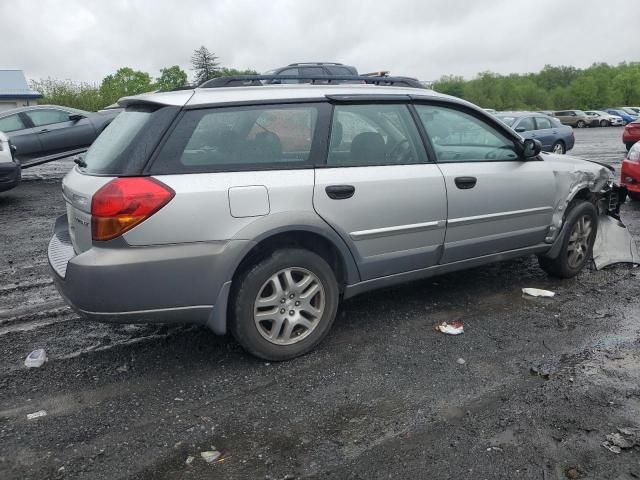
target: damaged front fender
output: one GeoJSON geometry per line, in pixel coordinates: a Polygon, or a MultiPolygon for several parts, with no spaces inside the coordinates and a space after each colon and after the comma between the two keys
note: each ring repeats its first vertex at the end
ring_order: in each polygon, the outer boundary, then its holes
{"type": "Polygon", "coordinates": [[[544,256],[555,259],[560,253],[562,241],[565,233],[565,222],[566,214],[572,203],[577,199],[582,199],[593,203],[598,210],[598,215],[610,215],[618,220],[620,204],[626,197],[626,190],[614,184],[612,168],[606,165],[565,157],[561,159],[550,155],[550,163],[557,163],[558,168],[554,168],[555,191],[554,208],[552,219],[545,241],[553,246],[544,256]]]}

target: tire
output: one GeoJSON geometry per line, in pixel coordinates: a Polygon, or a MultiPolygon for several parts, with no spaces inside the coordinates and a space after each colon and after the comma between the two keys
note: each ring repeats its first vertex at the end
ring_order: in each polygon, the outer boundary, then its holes
{"type": "Polygon", "coordinates": [[[577,201],[569,211],[565,221],[565,229],[559,254],[556,258],[538,257],[540,267],[550,276],[562,278],[572,278],[580,272],[591,257],[594,243],[597,232],[597,211],[594,205],[585,201],[577,201]],[[589,231],[585,232],[588,222],[589,231]]]}
{"type": "Polygon", "coordinates": [[[587,125],[586,124],[583,120],[579,120],[576,125],[577,128],[583,128],[587,125]]]}
{"type": "Polygon", "coordinates": [[[566,152],[566,147],[563,141],[557,140],[552,146],[552,150],[551,148],[552,153],[561,154],[565,154],[566,152]]]}
{"type": "Polygon", "coordinates": [[[600,126],[603,127],[607,127],[609,126],[609,122],[606,120],[601,120],[600,122],[600,126]]]}
{"type": "Polygon", "coordinates": [[[246,351],[264,360],[277,361],[288,360],[309,352],[325,337],[335,319],[339,298],[339,289],[333,270],[323,258],[311,251],[294,248],[289,248],[276,251],[240,275],[234,290],[230,307],[230,332],[246,351]],[[262,319],[255,316],[261,315],[262,319]]]}

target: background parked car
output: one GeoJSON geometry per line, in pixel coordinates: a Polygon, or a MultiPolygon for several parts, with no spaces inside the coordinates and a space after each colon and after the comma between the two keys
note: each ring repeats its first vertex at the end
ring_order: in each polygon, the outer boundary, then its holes
{"type": "Polygon", "coordinates": [[[634,144],[640,140],[640,120],[637,120],[626,125],[623,131],[622,139],[628,151],[629,151],[634,144]]]}
{"type": "Polygon", "coordinates": [[[628,147],[629,151],[621,166],[621,185],[626,187],[630,198],[637,201],[640,201],[640,141],[628,147]]]}
{"type": "MultiPolygon", "coordinates": [[[[263,73],[263,75],[294,76],[358,76],[358,70],[353,66],[345,65],[340,63],[324,62],[309,62],[307,63],[292,63],[287,66],[274,69],[263,73]]],[[[280,83],[301,83],[301,80],[281,80],[280,83]]]]}
{"type": "Polygon", "coordinates": [[[14,160],[12,149],[8,136],[2,132],[0,132],[0,192],[8,190],[18,185],[21,179],[21,171],[20,167],[14,160]]]}
{"type": "Polygon", "coordinates": [[[610,114],[620,116],[623,120],[623,125],[625,125],[636,120],[639,117],[631,115],[627,112],[623,110],[619,109],[608,108],[604,111],[610,114]]]}
{"type": "Polygon", "coordinates": [[[545,151],[563,154],[572,149],[575,143],[575,139],[572,128],[561,124],[559,120],[536,112],[498,112],[496,116],[518,133],[525,139],[529,138],[539,140],[542,144],[542,150],[545,151]]]}
{"type": "Polygon", "coordinates": [[[578,110],[566,110],[564,111],[555,111],[553,114],[562,124],[572,126],[572,127],[583,128],[589,126],[592,120],[584,111],[578,110]]]}
{"type": "Polygon", "coordinates": [[[611,126],[623,126],[623,121],[621,117],[616,115],[612,115],[603,111],[593,110],[591,111],[585,111],[586,114],[594,118],[596,124],[602,127],[611,126]]]}
{"type": "Polygon", "coordinates": [[[0,130],[8,135],[12,143],[16,148],[15,156],[23,167],[60,157],[61,154],[73,154],[80,153],[88,148],[104,129],[117,115],[119,111],[93,113],[61,106],[43,105],[37,106],[23,107],[5,111],[0,114],[0,130]]]}

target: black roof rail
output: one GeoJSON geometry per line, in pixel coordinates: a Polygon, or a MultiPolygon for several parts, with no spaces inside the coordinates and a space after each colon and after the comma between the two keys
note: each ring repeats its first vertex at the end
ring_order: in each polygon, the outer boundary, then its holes
{"type": "Polygon", "coordinates": [[[310,65],[325,65],[340,66],[344,65],[342,63],[332,62],[300,62],[296,63],[292,63],[287,66],[291,66],[310,65]]]}
{"type": "Polygon", "coordinates": [[[309,76],[303,75],[242,75],[234,76],[218,77],[207,81],[201,84],[198,88],[212,88],[246,86],[259,86],[275,84],[279,84],[283,80],[296,80],[301,83],[320,84],[325,85],[330,84],[353,83],[361,83],[380,86],[395,86],[419,88],[425,89],[424,85],[416,79],[407,77],[373,76],[352,75],[352,76],[342,75],[338,76],[316,75],[309,76]]]}

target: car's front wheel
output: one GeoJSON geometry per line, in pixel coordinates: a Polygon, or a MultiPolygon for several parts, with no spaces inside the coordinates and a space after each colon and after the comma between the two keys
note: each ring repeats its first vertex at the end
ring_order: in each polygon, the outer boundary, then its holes
{"type": "Polygon", "coordinates": [[[607,127],[609,126],[609,122],[606,120],[601,120],[600,122],[600,126],[603,127],[607,127]]]}
{"type": "Polygon", "coordinates": [[[561,141],[557,141],[553,144],[552,148],[552,152],[558,154],[564,154],[566,153],[566,149],[565,144],[561,141]]]}
{"type": "Polygon", "coordinates": [[[577,123],[577,128],[584,128],[586,126],[586,122],[582,121],[584,120],[579,120],[577,123]]]}
{"type": "Polygon", "coordinates": [[[551,276],[563,278],[572,278],[580,272],[591,257],[597,231],[597,210],[592,203],[585,201],[577,201],[570,210],[565,221],[565,227],[559,255],[553,259],[542,256],[538,257],[540,267],[551,276]]]}
{"type": "Polygon", "coordinates": [[[302,249],[288,248],[276,251],[240,275],[233,293],[230,323],[230,331],[244,349],[256,356],[267,360],[278,361],[287,360],[309,352],[326,336],[335,318],[339,297],[339,291],[334,272],[326,261],[315,253],[302,249]]]}

